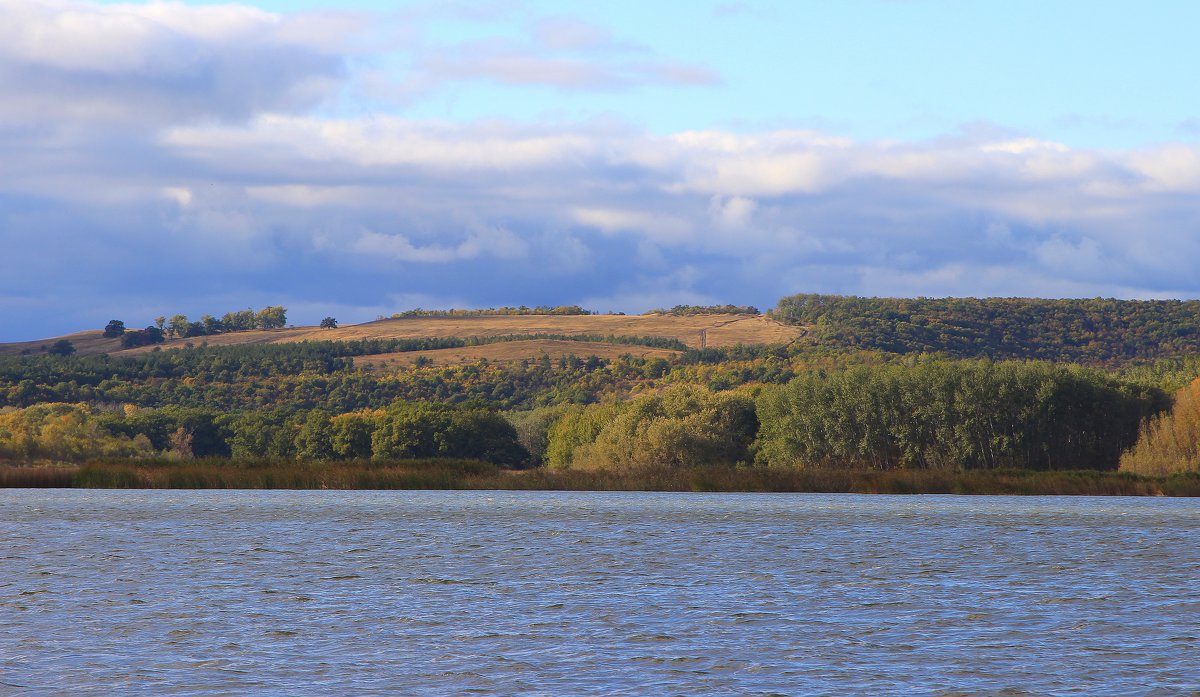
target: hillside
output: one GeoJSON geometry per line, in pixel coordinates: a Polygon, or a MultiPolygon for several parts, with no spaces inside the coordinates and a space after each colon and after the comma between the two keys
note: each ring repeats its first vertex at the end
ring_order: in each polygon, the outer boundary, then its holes
{"type": "MultiPolygon", "coordinates": [[[[1171,407],[1170,393],[1199,375],[1194,302],[878,299],[798,295],[781,301],[774,315],[695,313],[688,307],[639,316],[563,314],[422,314],[338,328],[286,327],[279,306],[277,329],[227,331],[126,349],[96,330],[67,336],[80,355],[62,356],[45,351],[59,339],[1,346],[0,385],[0,462],[84,462],[97,457],[179,460],[207,457],[321,462],[371,459],[388,462],[427,457],[480,458],[498,465],[591,468],[750,463],[791,468],[958,468],[1113,469],[1139,438],[1178,430],[1145,425],[1171,407]]],[[[131,337],[155,336],[158,330],[143,330],[131,337]]]]}
{"type": "Polygon", "coordinates": [[[427,360],[429,365],[438,366],[475,363],[481,360],[492,362],[513,362],[544,357],[555,361],[569,356],[586,357],[596,356],[603,359],[614,360],[626,355],[642,358],[659,358],[668,359],[678,355],[680,351],[635,345],[597,342],[540,339],[502,342],[464,347],[364,355],[353,359],[353,366],[378,371],[387,371],[400,366],[411,366],[427,360]]]}
{"type": "Polygon", "coordinates": [[[875,298],[806,294],[783,298],[770,316],[789,325],[807,328],[806,344],[833,348],[874,350],[897,354],[939,353],[958,358],[974,358],[1046,360],[1109,366],[1200,353],[1200,301],[1156,300],[992,298],[875,298]]]}
{"type": "MultiPolygon", "coordinates": [[[[655,314],[647,315],[538,315],[387,319],[332,329],[312,327],[243,331],[186,339],[171,339],[160,345],[123,349],[118,338],[105,339],[99,329],[36,341],[0,344],[0,355],[38,354],[59,339],[71,340],[79,356],[107,354],[118,356],[136,355],[157,349],[179,348],[189,345],[230,346],[293,343],[307,341],[350,341],[366,339],[479,338],[526,335],[658,337],[677,340],[692,348],[712,348],[739,345],[788,343],[802,334],[802,330],[762,316],[717,314],[685,316],[655,314]]],[[[505,356],[510,359],[535,358],[555,346],[531,342],[520,342],[528,354],[516,357],[510,350],[505,356]]]]}
{"type": "MultiPolygon", "coordinates": [[[[640,315],[550,314],[400,317],[329,329],[305,327],[239,331],[187,338],[173,338],[157,345],[123,348],[118,338],[104,338],[98,329],[35,341],[0,344],[0,355],[40,355],[61,338],[70,340],[78,356],[133,356],[163,348],[273,345],[318,341],[359,341],[445,339],[475,342],[523,339],[508,347],[457,347],[457,353],[432,353],[425,357],[440,365],[478,360],[521,360],[572,353],[610,358],[629,352],[609,341],[604,346],[582,345],[581,341],[609,337],[662,339],[679,342],[676,348],[704,349],[791,343],[793,352],[842,353],[864,351],[895,355],[930,353],[955,358],[1042,360],[1116,367],[1200,353],[1200,301],[1156,300],[993,298],[876,298],[807,294],[783,298],[769,315],[660,313],[640,315]],[[555,343],[574,336],[576,346],[565,347],[555,343]]],[[[364,366],[403,365],[419,358],[411,349],[386,349],[366,352],[393,353],[398,350],[413,354],[376,361],[358,360],[364,366]]],[[[650,344],[661,351],[672,347],[650,344]]]]}

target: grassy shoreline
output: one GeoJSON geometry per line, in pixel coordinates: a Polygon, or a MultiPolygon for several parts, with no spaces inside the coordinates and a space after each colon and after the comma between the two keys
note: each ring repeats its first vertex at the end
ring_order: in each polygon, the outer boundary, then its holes
{"type": "Polygon", "coordinates": [[[343,490],[420,489],[591,491],[752,492],[899,494],[1200,496],[1200,474],[1154,477],[1103,471],[1066,471],[980,470],[959,472],[936,470],[785,470],[765,468],[704,467],[686,468],[642,468],[627,470],[507,470],[485,463],[467,460],[422,460],[387,462],[358,461],[331,463],[300,463],[292,461],[167,460],[99,461],[81,465],[25,464],[0,465],[0,488],[231,489],[339,489],[343,490]]]}

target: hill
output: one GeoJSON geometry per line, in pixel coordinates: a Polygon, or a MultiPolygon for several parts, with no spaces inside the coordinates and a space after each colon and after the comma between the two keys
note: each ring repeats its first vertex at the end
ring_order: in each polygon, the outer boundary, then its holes
{"type": "MultiPolygon", "coordinates": [[[[652,464],[756,464],[802,468],[1113,468],[1142,432],[1156,444],[1179,429],[1145,425],[1170,407],[1169,393],[1198,376],[1196,302],[1004,299],[894,299],[797,296],[783,299],[771,317],[680,309],[644,315],[425,313],[339,328],[285,327],[280,306],[278,328],[231,330],[127,349],[96,331],[68,335],[79,356],[52,355],[55,339],[0,346],[0,390],[0,462],[85,462],[96,457],[174,462],[191,458],[325,462],[370,459],[387,462],[427,457],[480,458],[503,466],[628,467],[652,464]]],[[[155,329],[131,336],[161,338],[155,329]]]]}
{"type": "Polygon", "coordinates": [[[957,358],[1030,359],[1113,366],[1134,362],[1200,353],[1200,301],[1160,300],[994,298],[877,298],[807,294],[784,297],[770,314],[773,319],[806,329],[805,344],[842,349],[865,349],[897,354],[938,353],[957,358]]]}
{"type": "MultiPolygon", "coordinates": [[[[423,317],[388,319],[330,329],[311,327],[242,331],[185,339],[171,339],[160,345],[123,349],[118,338],[106,339],[98,329],[38,341],[0,344],[0,355],[39,354],[59,339],[71,340],[79,356],[107,354],[117,356],[135,355],[158,349],[181,348],[188,345],[229,346],[294,343],[306,341],[352,341],[368,339],[479,338],[532,335],[651,337],[677,340],[690,348],[715,348],[742,345],[788,343],[802,334],[803,330],[760,315],[707,314],[683,316],[667,314],[643,315],[509,315],[458,317],[423,317]]],[[[557,347],[536,341],[520,342],[527,354],[519,357],[508,351],[506,359],[538,358],[544,352],[554,353],[557,347]]]]}

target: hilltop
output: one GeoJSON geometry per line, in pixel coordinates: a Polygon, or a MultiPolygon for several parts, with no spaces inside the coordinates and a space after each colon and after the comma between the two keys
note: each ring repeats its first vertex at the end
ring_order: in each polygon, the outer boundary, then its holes
{"type": "Polygon", "coordinates": [[[1200,353],[1200,300],[1039,299],[1035,298],[886,298],[806,294],[784,297],[766,316],[738,306],[681,307],[638,315],[591,314],[575,306],[559,308],[427,311],[416,310],[366,323],[330,328],[316,326],[255,328],[255,312],[226,314],[226,321],[241,315],[242,326],[201,335],[169,330],[163,342],[137,346],[94,329],[36,341],[0,344],[0,355],[42,355],[58,341],[70,341],[76,356],[133,356],[160,349],[291,344],[301,342],[368,342],[427,339],[459,340],[458,346],[369,350],[354,355],[406,353],[357,362],[377,369],[425,359],[439,365],[488,360],[514,360],[571,355],[616,358],[627,353],[639,357],[669,357],[685,349],[719,349],[737,346],[789,345],[792,352],[851,353],[864,351],[890,355],[935,354],[951,358],[1042,360],[1114,367],[1200,353]]]}
{"type": "MultiPolygon", "coordinates": [[[[105,338],[100,330],[86,331],[36,341],[0,344],[0,355],[39,354],[59,340],[70,340],[78,356],[112,355],[131,356],[155,350],[205,345],[212,347],[281,344],[311,341],[348,341],[402,339],[480,339],[537,335],[560,337],[648,337],[674,340],[689,348],[716,348],[743,345],[788,343],[803,335],[803,328],[785,324],[761,315],[739,314],[697,314],[684,316],[664,313],[641,315],[494,315],[451,317],[405,317],[325,329],[313,326],[239,331],[189,338],[170,338],[160,344],[123,349],[120,337],[105,338]]],[[[514,353],[512,345],[503,350],[476,347],[473,357],[512,359],[535,358],[546,352],[554,358],[562,354],[563,347],[553,339],[534,339],[520,342],[521,354],[514,353]]],[[[572,342],[580,345],[574,354],[615,357],[621,353],[652,355],[627,344],[618,347],[602,342],[572,342]]],[[[431,358],[440,362],[442,355],[433,352],[431,358]]]]}

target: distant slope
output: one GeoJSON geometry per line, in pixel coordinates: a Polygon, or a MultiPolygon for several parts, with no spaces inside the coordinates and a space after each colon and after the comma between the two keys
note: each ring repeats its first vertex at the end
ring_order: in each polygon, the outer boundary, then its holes
{"type": "MultiPolygon", "coordinates": [[[[631,336],[672,338],[694,348],[757,344],[787,343],[802,335],[802,330],[759,315],[712,314],[687,316],[661,315],[535,315],[389,319],[331,329],[308,327],[237,332],[185,339],[173,339],[157,346],[165,349],[204,344],[211,346],[288,343],[304,341],[341,341],[363,339],[455,338],[490,337],[536,334],[579,336],[631,336]]],[[[0,344],[0,355],[16,355],[24,352],[39,353],[60,338],[71,339],[78,355],[132,355],[154,350],[153,346],[122,350],[119,339],[104,339],[100,330],[31,342],[0,344]]],[[[533,359],[546,351],[534,342],[523,342],[533,359]]]]}
{"type": "Polygon", "coordinates": [[[1130,361],[1200,353],[1200,301],[1159,300],[1143,301],[1106,299],[954,298],[875,298],[806,294],[783,298],[770,316],[783,322],[809,329],[805,341],[818,346],[879,350],[894,353],[938,352],[956,357],[990,357],[996,359],[1038,359],[1112,366],[1130,361]]]}
{"type": "Polygon", "coordinates": [[[120,338],[104,338],[102,330],[88,330],[51,338],[24,342],[0,343],[0,356],[30,354],[35,355],[44,353],[48,348],[58,340],[65,339],[71,341],[76,350],[76,355],[86,356],[103,354],[121,350],[120,338]]]}

